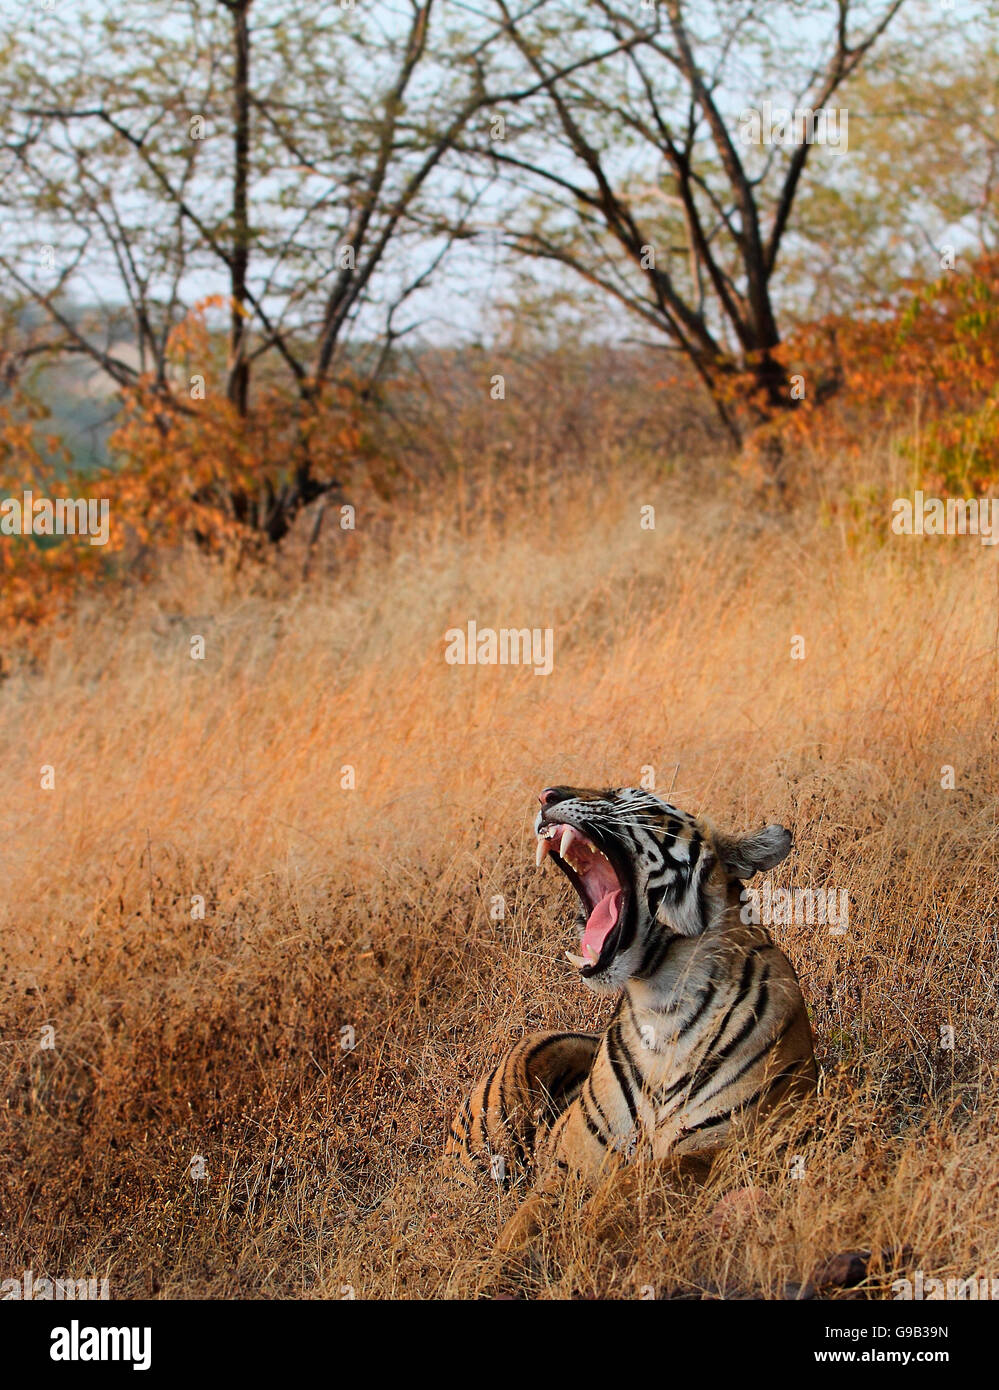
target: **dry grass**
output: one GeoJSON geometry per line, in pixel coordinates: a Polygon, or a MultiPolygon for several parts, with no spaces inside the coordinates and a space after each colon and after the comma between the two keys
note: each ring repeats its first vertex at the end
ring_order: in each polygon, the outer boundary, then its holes
{"type": "MultiPolygon", "coordinates": [[[[250,582],[187,564],[122,605],[77,613],[40,667],[0,685],[6,792],[0,807],[4,1122],[0,1274],[108,1275],[113,1295],[394,1297],[468,1296],[501,1286],[488,1258],[504,1202],[454,1198],[436,1172],[447,1121],[467,1084],[524,1028],[595,1025],[604,1014],[561,957],[573,939],[565,888],[534,872],[530,814],[535,792],[550,781],[633,784],[646,764],[679,804],[735,828],[782,818],[797,845],[776,882],[848,889],[852,920],[845,938],[805,925],[775,932],[800,972],[825,1073],[821,1096],[784,1149],[770,1136],[719,1166],[707,1192],[670,1194],[653,1171],[562,1215],[526,1290],[540,1296],[782,1295],[825,1257],[852,1246],[900,1250],[928,1275],[999,1274],[997,1104],[996,578],[993,553],[975,542],[852,537],[808,497],[778,518],[719,484],[709,500],[635,467],[609,488],[588,468],[561,482],[546,474],[411,505],[387,533],[336,537],[337,572],[312,584],[250,582]],[[442,633],[472,616],[482,625],[556,628],[556,671],[446,666],[442,633]],[[711,1215],[720,1194],[746,1182],[766,1188],[767,1200],[733,1232],[711,1215]],[[657,504],[657,530],[640,531],[638,506],[657,504]],[[189,658],[190,635],[206,637],[205,661],[189,658]],[[940,1048],[940,1025],[954,1025],[955,1050],[940,1048]],[[39,789],[42,765],[55,767],[55,790],[39,789]],[[804,1179],[789,1178],[788,1155],[804,1158],[804,1179]],[[489,920],[494,894],[505,897],[505,920],[489,920]],[[806,659],[791,660],[792,635],[805,637],[806,659]],[[956,790],[941,788],[942,765],[955,767],[956,790]],[[192,919],[192,894],[205,897],[205,920],[192,919]],[[341,789],[346,764],[356,769],[356,790],[341,789]]],[[[892,1263],[874,1259],[869,1289],[886,1292],[892,1263]]]]}

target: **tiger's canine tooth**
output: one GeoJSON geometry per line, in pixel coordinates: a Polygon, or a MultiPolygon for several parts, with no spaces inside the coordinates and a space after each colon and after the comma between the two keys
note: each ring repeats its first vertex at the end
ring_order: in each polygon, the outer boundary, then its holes
{"type": "Polygon", "coordinates": [[[566,827],[562,836],[558,852],[561,858],[565,859],[567,847],[571,846],[574,832],[571,827],[566,827]]]}
{"type": "Polygon", "coordinates": [[[598,958],[598,954],[592,945],[588,944],[584,946],[584,951],[587,959],[586,962],[592,965],[596,965],[598,958]]]}
{"type": "Polygon", "coordinates": [[[549,840],[539,836],[537,843],[536,854],[536,867],[541,866],[550,849],[549,840]]]}
{"type": "Polygon", "coordinates": [[[581,968],[590,963],[583,957],[566,950],[565,954],[567,959],[577,968],[581,968]]]}

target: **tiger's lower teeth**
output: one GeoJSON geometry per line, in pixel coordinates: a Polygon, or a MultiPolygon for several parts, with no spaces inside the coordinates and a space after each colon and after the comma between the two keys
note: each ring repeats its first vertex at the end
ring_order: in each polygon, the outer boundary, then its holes
{"type": "Polygon", "coordinates": [[[588,945],[583,947],[585,955],[577,955],[567,950],[565,953],[566,957],[572,964],[578,968],[582,968],[587,965],[592,966],[596,965],[599,957],[595,949],[588,945]]]}

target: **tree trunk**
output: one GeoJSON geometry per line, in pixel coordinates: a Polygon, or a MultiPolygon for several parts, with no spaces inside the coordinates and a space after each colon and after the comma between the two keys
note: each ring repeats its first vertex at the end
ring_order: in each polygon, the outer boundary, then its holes
{"type": "Polygon", "coordinates": [[[231,301],[230,354],[227,396],[242,417],[247,414],[250,370],[246,354],[246,296],[249,260],[248,188],[250,139],[250,105],[249,82],[250,48],[248,14],[252,0],[236,0],[230,6],[233,15],[235,64],[233,107],[234,164],[233,185],[231,265],[230,273],[231,301]]]}

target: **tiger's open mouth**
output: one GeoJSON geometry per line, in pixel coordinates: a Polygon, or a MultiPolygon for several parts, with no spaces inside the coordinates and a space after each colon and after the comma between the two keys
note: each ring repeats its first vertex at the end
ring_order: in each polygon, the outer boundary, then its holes
{"type": "Polygon", "coordinates": [[[539,867],[549,856],[565,874],[579,896],[585,921],[581,941],[581,955],[567,951],[566,955],[583,976],[592,976],[607,967],[622,944],[627,912],[628,889],[625,873],[581,831],[564,823],[556,822],[539,826],[536,862],[539,867]]]}

